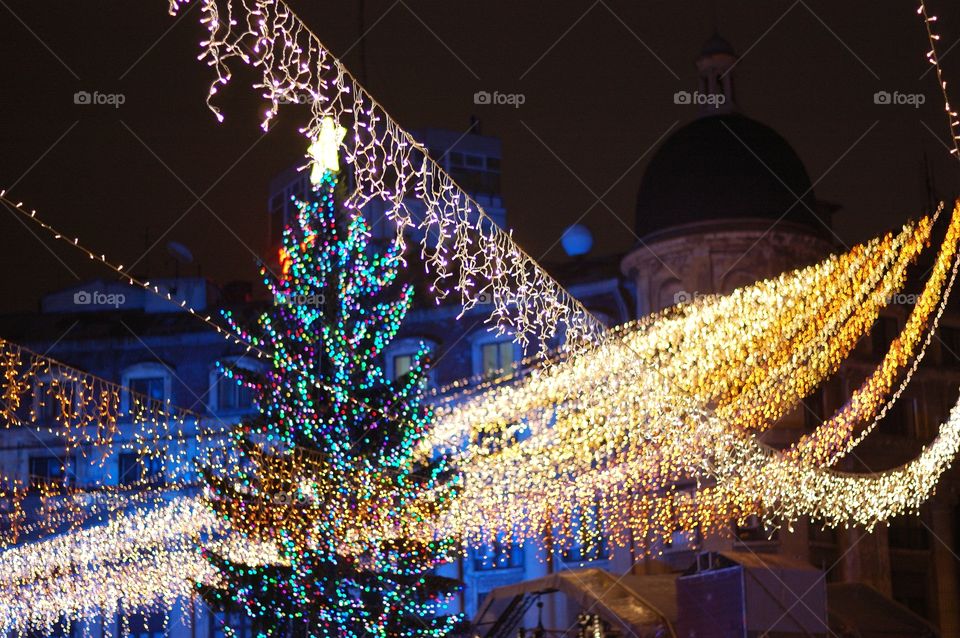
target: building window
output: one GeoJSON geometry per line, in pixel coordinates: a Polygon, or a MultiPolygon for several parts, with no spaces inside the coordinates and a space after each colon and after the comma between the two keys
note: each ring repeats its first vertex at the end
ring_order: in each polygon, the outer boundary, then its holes
{"type": "Polygon", "coordinates": [[[129,389],[136,394],[143,395],[151,401],[163,402],[165,398],[165,381],[164,377],[141,377],[131,379],[129,389]]]}
{"type": "Polygon", "coordinates": [[[605,560],[610,555],[607,540],[603,532],[582,532],[579,526],[573,544],[562,553],[562,561],[566,563],[578,563],[605,560]]]}
{"type": "Polygon", "coordinates": [[[241,357],[230,357],[219,360],[219,366],[212,367],[209,374],[210,394],[209,409],[215,413],[244,412],[252,410],[255,406],[255,391],[247,385],[240,383],[238,378],[230,378],[221,367],[249,373],[247,380],[251,381],[262,375],[263,369],[254,361],[241,357]]]}
{"type": "Polygon", "coordinates": [[[162,364],[153,362],[134,365],[122,373],[122,385],[127,389],[122,406],[125,412],[141,407],[148,407],[152,409],[162,409],[169,400],[171,392],[171,376],[167,367],[162,364]]]}
{"type": "Polygon", "coordinates": [[[891,519],[888,531],[888,544],[891,549],[920,550],[928,550],[930,546],[929,532],[920,516],[902,515],[891,519]]]}
{"type": "Polygon", "coordinates": [[[879,316],[871,329],[871,347],[872,353],[875,358],[880,358],[884,357],[893,340],[898,334],[899,331],[897,319],[894,317],[879,316]]]}
{"type": "Polygon", "coordinates": [[[562,554],[561,558],[562,562],[582,562],[602,560],[608,558],[609,550],[606,537],[600,518],[600,505],[596,503],[585,513],[581,511],[576,512],[571,523],[571,531],[570,545],[562,554]]]}
{"type": "Polygon", "coordinates": [[[883,435],[894,436],[907,436],[910,430],[909,423],[910,412],[908,404],[913,403],[908,397],[900,397],[889,409],[884,417],[877,423],[877,431],[883,435]]]}
{"type": "Polygon", "coordinates": [[[458,151],[451,151],[446,154],[448,165],[448,171],[458,184],[470,193],[498,194],[500,190],[500,158],[486,156],[481,154],[465,153],[458,151]]]}
{"type": "Polygon", "coordinates": [[[685,530],[677,529],[672,532],[669,537],[664,540],[665,551],[670,552],[678,552],[693,551],[697,549],[702,541],[702,537],[699,528],[692,530],[685,530]]]}
{"type": "Polygon", "coordinates": [[[69,621],[62,619],[57,622],[49,629],[38,628],[31,630],[25,634],[29,638],[74,638],[77,634],[78,623],[69,621]]]}
{"type": "Polygon", "coordinates": [[[768,527],[757,515],[749,515],[743,523],[735,522],[732,525],[736,542],[744,544],[774,542],[778,541],[779,533],[778,529],[768,527]]]}
{"type": "Polygon", "coordinates": [[[229,611],[221,611],[212,613],[209,618],[209,638],[250,638],[252,634],[251,624],[249,616],[243,610],[233,610],[229,611]]]}
{"type": "Polygon", "coordinates": [[[941,326],[939,333],[941,356],[941,360],[944,365],[952,367],[960,367],[960,328],[953,327],[941,326]]]}
{"type": "Polygon", "coordinates": [[[479,345],[479,363],[476,372],[486,377],[490,377],[510,371],[516,363],[516,346],[512,341],[504,340],[483,343],[479,345]]]}
{"type": "Polygon", "coordinates": [[[464,154],[464,163],[466,167],[481,170],[485,168],[486,164],[484,156],[480,156],[471,154],[464,154]]]}
{"type": "Polygon", "coordinates": [[[165,615],[161,613],[151,613],[149,614],[134,614],[127,617],[126,621],[129,628],[129,638],[164,638],[167,634],[165,626],[165,615]]]}
{"type": "Polygon", "coordinates": [[[216,406],[215,407],[217,412],[240,411],[244,411],[252,409],[253,405],[253,390],[247,385],[238,383],[236,379],[229,378],[221,374],[217,374],[214,381],[215,387],[216,406]]]}
{"type": "Polygon", "coordinates": [[[474,560],[474,570],[479,571],[515,568],[522,567],[524,562],[524,552],[522,547],[514,543],[507,543],[501,538],[497,538],[494,542],[479,546],[475,551],[474,560]]]}
{"type": "Polygon", "coordinates": [[[76,457],[72,456],[61,457],[53,456],[38,456],[29,458],[29,482],[32,488],[53,485],[73,485],[76,481],[76,457]]]}
{"type": "Polygon", "coordinates": [[[118,462],[118,485],[132,485],[145,482],[156,484],[162,482],[164,473],[162,458],[141,455],[136,453],[121,453],[118,462]]]}
{"type": "Polygon", "coordinates": [[[399,379],[410,372],[413,363],[414,355],[410,354],[401,354],[392,357],[392,379],[395,380],[399,379]]]}
{"type": "Polygon", "coordinates": [[[35,418],[41,422],[48,423],[58,421],[62,418],[64,405],[67,407],[67,414],[71,416],[77,404],[76,392],[77,388],[75,381],[56,375],[49,375],[38,378],[34,387],[33,408],[35,418]]]}
{"type": "Polygon", "coordinates": [[[253,394],[251,389],[246,385],[237,383],[235,380],[226,378],[221,376],[217,383],[217,406],[219,411],[244,411],[253,408],[253,394]]]}
{"type": "MultiPolygon", "coordinates": [[[[430,340],[417,337],[405,337],[394,341],[385,349],[384,354],[385,373],[387,378],[392,381],[397,381],[405,375],[410,373],[416,363],[418,354],[425,349],[428,353],[435,350],[436,344],[430,340]]],[[[427,377],[428,383],[433,381],[433,372],[428,366],[427,377]]]]}

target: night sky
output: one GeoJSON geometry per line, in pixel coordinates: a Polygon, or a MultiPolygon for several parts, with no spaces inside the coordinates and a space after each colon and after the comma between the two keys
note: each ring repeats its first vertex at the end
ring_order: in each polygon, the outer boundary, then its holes
{"type": "MultiPolygon", "coordinates": [[[[431,126],[465,131],[471,114],[481,118],[483,131],[503,140],[503,195],[518,242],[534,256],[553,263],[564,256],[557,242],[564,228],[580,219],[596,236],[595,254],[622,252],[633,246],[634,202],[642,173],[659,139],[695,117],[694,107],[673,104],[675,91],[696,88],[695,57],[716,26],[743,56],[734,73],[738,103],[745,114],[773,127],[792,144],[807,167],[818,198],[843,205],[833,227],[844,244],[866,239],[918,213],[926,201],[924,154],[928,157],[940,198],[960,192],[956,162],[949,157],[942,100],[925,59],[926,41],[914,0],[873,2],[774,1],[706,2],[599,0],[595,4],[491,0],[480,2],[366,0],[363,45],[358,2],[303,0],[291,3],[322,40],[360,76],[364,50],[367,87],[407,129],[431,126]],[[524,94],[523,106],[475,106],[472,95],[479,90],[524,94]],[[923,107],[873,104],[879,90],[924,95],[923,107]]],[[[249,87],[253,76],[241,66],[219,101],[227,120],[219,126],[203,102],[212,72],[195,60],[204,31],[196,7],[177,20],[167,16],[166,0],[0,0],[0,56],[4,64],[0,164],[0,184],[51,222],[124,265],[141,259],[137,271],[153,276],[174,274],[166,242],[178,241],[191,248],[204,275],[218,282],[256,279],[255,256],[265,248],[267,183],[277,172],[301,161],[305,143],[296,129],[306,121],[306,107],[286,107],[270,134],[260,135],[260,104],[249,87]],[[73,104],[75,91],[124,94],[123,106],[73,104]]],[[[82,279],[111,276],[69,249],[46,247],[7,211],[1,211],[0,250],[6,275],[0,285],[0,311],[33,310],[42,294],[82,279]]],[[[960,4],[933,0],[947,77],[957,79],[953,97],[960,104],[960,54],[951,49],[960,40],[960,4]]]]}

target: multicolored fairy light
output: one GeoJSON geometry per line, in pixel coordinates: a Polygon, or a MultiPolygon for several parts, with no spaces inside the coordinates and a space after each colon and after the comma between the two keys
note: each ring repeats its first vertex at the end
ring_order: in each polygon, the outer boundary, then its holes
{"type": "Polygon", "coordinates": [[[282,565],[249,566],[209,550],[207,557],[222,576],[223,588],[213,593],[210,602],[237,601],[266,627],[266,634],[287,630],[289,622],[299,623],[310,636],[349,638],[363,636],[441,636],[449,632],[459,618],[436,615],[454,583],[430,575],[430,570],[451,557],[454,541],[435,539],[424,521],[435,518],[456,487],[441,480],[445,465],[416,462],[414,450],[429,430],[433,412],[423,403],[427,351],[420,350],[408,374],[394,381],[385,377],[381,354],[395,336],[412,301],[413,287],[397,281],[401,259],[395,243],[380,255],[368,244],[369,230],[362,217],[346,217],[338,206],[337,173],[326,169],[307,201],[297,202],[298,213],[283,235],[284,273],[275,280],[264,270],[264,281],[275,302],[249,332],[228,312],[224,317],[241,338],[273,351],[269,368],[262,375],[235,368],[236,381],[253,388],[260,415],[237,432],[235,447],[241,453],[237,465],[207,470],[212,507],[238,532],[255,543],[273,543],[282,558],[282,565]],[[356,408],[359,396],[365,409],[356,408]]]}
{"type": "MultiPolygon", "coordinates": [[[[0,562],[0,631],[19,631],[123,609],[166,608],[195,581],[220,586],[254,613],[301,619],[311,605],[318,613],[317,635],[409,635],[392,625],[397,618],[430,619],[437,601],[412,598],[408,591],[431,589],[424,571],[452,549],[452,535],[469,542],[497,536],[518,539],[553,529],[561,545],[577,534],[574,523],[647,541],[677,528],[714,529],[752,513],[787,521],[803,516],[868,527],[921,504],[960,449],[960,403],[916,460],[878,474],[848,475],[829,469],[860,442],[902,393],[922,359],[955,281],[960,225],[956,209],[923,291],[898,338],[844,408],[787,450],[769,450],[756,439],[836,369],[871,325],[929,238],[936,216],[814,267],[662,313],[614,331],[608,341],[544,368],[486,385],[459,404],[444,406],[434,428],[420,397],[424,352],[418,356],[411,376],[393,384],[375,364],[410,304],[407,292],[370,310],[361,302],[394,285],[398,252],[369,256],[360,216],[343,229],[323,222],[332,207],[342,122],[352,122],[347,155],[361,186],[349,204],[355,212],[374,197],[386,201],[398,226],[396,249],[411,226],[425,231],[421,251],[443,296],[448,278],[467,308],[491,294],[497,326],[516,328],[520,339],[551,337],[566,325],[568,338],[589,340],[600,329],[587,313],[484,215],[334,59],[281,1],[263,0],[236,2],[200,0],[209,32],[204,55],[218,73],[210,97],[231,77],[225,62],[236,56],[263,69],[263,89],[271,103],[264,126],[290,96],[304,90],[313,97],[313,119],[308,127],[313,183],[320,186],[322,205],[302,205],[294,240],[284,242],[282,279],[269,282],[280,310],[265,315],[255,331],[232,339],[271,361],[265,380],[224,365],[223,373],[259,391],[265,418],[236,435],[237,455],[208,466],[209,491],[204,498],[182,498],[148,509],[157,492],[148,490],[142,499],[103,490],[111,522],[5,551],[0,562]],[[344,321],[330,323],[314,302],[330,279],[344,321]],[[451,468],[425,465],[438,446],[458,452],[451,468]],[[416,223],[403,200],[413,191],[428,214],[416,223]],[[219,21],[219,6],[225,6],[232,20],[219,21]],[[191,549],[202,542],[205,560],[191,549]]],[[[144,403],[132,418],[141,427],[130,442],[115,437],[119,389],[74,369],[53,382],[37,370],[58,364],[2,344],[7,423],[24,422],[22,397],[34,386],[59,416],[50,433],[63,438],[66,448],[155,452],[189,432],[180,427],[193,416],[144,403]]],[[[88,493],[43,494],[52,503],[45,522],[77,524],[90,512],[72,505],[88,493]]],[[[957,155],[959,121],[948,101],[932,26],[937,19],[920,5],[957,155]]],[[[159,292],[30,215],[29,219],[145,289],[159,292]]],[[[7,491],[15,504],[24,495],[22,484],[7,491]]],[[[431,636],[449,628],[446,620],[426,628],[431,636]]]]}

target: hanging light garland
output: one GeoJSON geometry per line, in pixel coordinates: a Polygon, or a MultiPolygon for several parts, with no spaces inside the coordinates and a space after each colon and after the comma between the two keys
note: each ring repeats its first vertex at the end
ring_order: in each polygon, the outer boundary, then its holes
{"type": "MultiPolygon", "coordinates": [[[[460,403],[442,407],[440,427],[416,447],[421,457],[440,447],[456,451],[456,491],[437,483],[433,494],[452,496],[452,507],[442,510],[408,492],[399,511],[396,475],[370,464],[353,464],[300,450],[265,481],[290,485],[314,507],[296,543],[309,545],[310,524],[338,525],[337,551],[361,554],[371,541],[412,536],[426,540],[458,536],[471,544],[495,538],[518,541],[553,530],[561,544],[581,541],[577,527],[653,542],[676,529],[716,529],[755,512],[774,522],[810,516],[834,525],[873,525],[921,505],[960,450],[960,401],[918,457],[894,470],[857,476],[829,468],[865,438],[903,392],[925,354],[957,276],[960,206],[956,207],[926,284],[900,335],[844,408],[786,450],[771,450],[756,438],[835,372],[905,280],[907,270],[928,242],[938,214],[819,264],[718,297],[705,298],[615,330],[595,346],[564,355],[557,364],[494,382],[460,403]],[[365,494],[365,506],[329,509],[331,491],[365,494]]],[[[272,105],[263,122],[266,129],[282,101],[299,90],[313,91],[310,156],[313,167],[328,170],[340,144],[339,123],[355,118],[346,158],[366,187],[350,203],[358,211],[374,197],[390,202],[400,250],[405,227],[426,230],[420,252],[434,271],[440,297],[450,291],[444,280],[454,276],[465,310],[491,291],[496,302],[491,318],[501,330],[514,329],[520,341],[553,338],[564,324],[571,340],[591,340],[600,330],[581,308],[480,211],[358,84],[281,2],[241,0],[238,23],[232,1],[203,0],[204,19],[210,32],[203,56],[218,72],[210,97],[231,78],[227,63],[234,56],[263,69],[262,88],[272,105]],[[426,222],[415,222],[403,199],[411,187],[427,208],[426,222]],[[246,26],[224,33],[217,4],[226,4],[229,26],[246,26]],[[479,234],[481,250],[467,249],[479,234]]],[[[175,599],[217,576],[195,549],[200,543],[241,564],[277,564],[286,560],[275,544],[258,542],[249,529],[238,535],[207,508],[208,498],[179,498],[160,508],[117,495],[105,507],[115,515],[109,523],[10,549],[0,554],[0,631],[14,632],[131,608],[170,610],[175,599]]],[[[125,444],[117,438],[120,389],[0,341],[6,422],[22,423],[26,390],[45,385],[58,422],[50,431],[64,437],[68,450],[97,445],[104,451],[125,444]]],[[[137,450],[189,434],[181,428],[190,417],[145,403],[132,410],[141,431],[128,445],[137,450]]],[[[946,98],[930,15],[921,3],[937,77],[946,98]]],[[[959,122],[946,102],[956,155],[959,122]]],[[[257,349],[263,344],[240,330],[235,341],[257,349]]],[[[71,521],[71,508],[65,500],[49,510],[71,521]]],[[[296,368],[295,357],[283,351],[268,354],[296,368]]],[[[388,319],[409,303],[382,308],[388,319]]],[[[394,458],[401,473],[414,461],[394,458]]],[[[16,484],[9,497],[23,499],[16,484]]]]}
{"type": "MultiPolygon", "coordinates": [[[[726,297],[705,299],[650,322],[613,331],[595,351],[529,375],[518,383],[496,388],[443,411],[433,444],[463,449],[456,464],[465,485],[458,505],[450,514],[446,531],[463,530],[475,542],[486,541],[506,528],[519,540],[557,529],[598,506],[606,529],[621,538],[632,532],[671,532],[676,514],[676,485],[715,482],[690,500],[699,507],[698,523],[709,529],[730,520],[729,513],[769,513],[789,520],[805,513],[834,522],[874,523],[923,499],[944,469],[953,444],[952,419],[944,427],[942,442],[906,469],[881,482],[892,496],[878,502],[870,481],[842,480],[819,466],[851,447],[855,426],[878,419],[909,381],[938,321],[955,277],[960,207],[953,214],[930,277],[899,338],[855,396],[856,401],[789,450],[769,460],[769,450],[751,448],[756,433],[774,424],[769,415],[786,413],[833,372],[875,320],[878,311],[904,283],[906,267],[929,237],[931,219],[906,227],[903,232],[815,266],[748,287],[726,297]],[[730,411],[746,392],[737,393],[744,369],[766,389],[766,412],[730,411]],[[813,512],[810,500],[790,500],[810,481],[842,490],[841,500],[821,499],[823,505],[813,512]],[[791,369],[791,380],[804,379],[799,391],[780,391],[756,373],[768,361],[776,361],[774,376],[791,369]],[[737,361],[736,352],[756,352],[743,344],[759,340],[774,343],[768,359],[737,361]],[[805,288],[815,299],[802,299],[802,287],[824,272],[867,274],[862,277],[827,279],[805,288]],[[691,379],[710,377],[707,392],[681,385],[691,379]],[[773,499],[767,486],[788,476],[792,477],[773,499]],[[814,326],[782,340],[787,325],[814,326]],[[851,518],[845,502],[862,503],[873,498],[851,518]],[[846,320],[837,320],[837,307],[855,305],[846,320]],[[881,257],[894,244],[902,248],[895,259],[881,257]],[[893,382],[906,372],[904,381],[890,399],[893,382]],[[777,320],[763,324],[769,309],[776,309],[777,320]],[[795,353],[796,360],[782,359],[783,351],[795,353]],[[717,351],[730,367],[717,366],[717,351]],[[862,490],[860,497],[851,501],[850,490],[862,490]],[[729,445],[733,454],[723,455],[722,445],[729,445]],[[676,335],[694,337],[671,342],[676,335]]],[[[756,406],[758,397],[742,401],[745,408],[756,406]]]]}
{"type": "MultiPolygon", "coordinates": [[[[124,485],[103,485],[81,488],[69,482],[46,482],[26,485],[16,477],[0,476],[3,491],[0,496],[7,505],[0,517],[6,523],[0,533],[0,544],[15,544],[22,534],[35,535],[44,531],[63,530],[64,525],[76,526],[135,502],[145,494],[164,488],[171,488],[192,480],[195,457],[209,455],[224,443],[229,427],[213,418],[172,406],[169,401],[159,401],[0,338],[0,428],[26,428],[58,441],[55,446],[63,458],[82,457],[95,467],[105,468],[120,452],[135,453],[141,459],[155,459],[163,468],[162,485],[158,484],[159,476],[124,477],[124,485]],[[31,493],[40,497],[40,507],[27,518],[22,506],[25,498],[31,493]]],[[[106,480],[120,478],[107,471],[106,480]]]]}
{"type": "Polygon", "coordinates": [[[942,95],[951,138],[950,154],[960,161],[960,147],[958,143],[960,139],[960,120],[957,113],[951,106],[943,71],[937,49],[937,44],[941,37],[935,32],[934,27],[938,18],[930,13],[924,0],[921,0],[916,13],[923,19],[925,31],[930,47],[926,54],[927,61],[934,66],[939,89],[942,95]]]}
{"type": "MultiPolygon", "coordinates": [[[[852,440],[849,420],[869,418],[884,408],[895,370],[907,369],[935,326],[956,273],[956,244],[960,236],[960,207],[954,211],[931,273],[900,337],[863,387],[864,400],[855,411],[840,412],[809,437],[829,445],[800,443],[782,452],[763,447],[754,434],[770,425],[720,417],[719,407],[733,401],[759,361],[737,356],[746,343],[760,343],[772,335],[803,357],[817,339],[824,344],[818,356],[790,364],[795,373],[821,379],[830,373],[833,358],[849,351],[878,309],[903,284],[903,272],[930,236],[932,220],[923,220],[816,265],[719,297],[706,298],[612,331],[602,344],[441,410],[441,423],[429,445],[463,447],[452,467],[458,478],[449,509],[438,510],[433,498],[413,499],[397,510],[396,476],[374,464],[342,466],[333,458],[295,449],[287,464],[272,463],[250,498],[235,503],[255,526],[244,530],[234,549],[270,560],[256,540],[284,521],[288,535],[291,511],[304,521],[302,537],[289,540],[310,548],[316,523],[337,530],[337,552],[361,556],[370,543],[393,538],[457,538],[472,545],[493,539],[516,543],[551,530],[557,545],[597,542],[601,532],[617,542],[632,537],[650,550],[675,528],[715,530],[753,513],[788,521],[808,514],[835,524],[872,524],[914,507],[927,497],[960,445],[960,412],[954,411],[935,442],[914,461],[894,471],[868,476],[845,475],[825,468],[826,450],[843,450],[852,440]],[[678,391],[677,380],[709,379],[706,391],[678,391]],[[729,354],[729,368],[709,354],[720,342],[729,354]],[[278,502],[271,494],[292,484],[297,497],[278,502]],[[339,499],[337,493],[365,494],[362,500],[339,499]],[[711,371],[709,375],[691,367],[698,361],[711,371]]],[[[128,562],[131,572],[161,575],[163,566],[192,559],[184,551],[205,521],[192,499],[168,515],[185,518],[175,523],[162,516],[137,528],[130,546],[106,545],[100,550],[80,531],[0,555],[13,571],[0,574],[21,604],[47,610],[30,622],[46,622],[69,608],[79,617],[91,612],[70,601],[96,600],[98,609],[110,604],[102,594],[91,594],[92,580],[76,584],[77,596],[39,606],[32,598],[54,586],[71,554],[48,548],[79,546],[104,558],[94,572],[127,581],[109,559],[119,551],[148,560],[128,562]]],[[[119,588],[109,594],[132,604],[153,604],[134,589],[119,588]]],[[[151,587],[178,595],[187,592],[182,582],[151,580],[151,587]]],[[[783,368],[778,347],[771,345],[764,351],[783,368]]],[[[281,351],[283,366],[297,363],[281,351]]],[[[777,400],[789,407],[792,394],[777,400]]]]}
{"type": "Polygon", "coordinates": [[[199,582],[211,587],[216,584],[218,575],[201,556],[197,545],[204,541],[224,554],[252,565],[282,562],[273,546],[255,543],[231,534],[203,501],[194,497],[179,497],[174,500],[122,512],[106,524],[5,550],[0,556],[0,629],[5,635],[41,628],[49,631],[65,622],[69,624],[134,609],[162,611],[169,617],[176,601],[190,598],[199,582]]]}
{"type": "MultiPolygon", "coordinates": [[[[254,86],[268,103],[261,127],[267,130],[283,104],[309,102],[312,120],[301,130],[310,143],[308,156],[314,175],[329,164],[328,158],[336,155],[342,137],[334,131],[348,130],[343,148],[344,156],[357,187],[347,204],[358,216],[371,200],[386,202],[386,215],[396,226],[396,246],[405,246],[409,230],[420,236],[421,259],[434,277],[432,289],[440,301],[451,293],[458,294],[464,312],[480,304],[491,304],[489,319],[499,333],[510,332],[524,348],[536,341],[542,344],[562,335],[570,347],[597,339],[604,326],[512,240],[429,154],[428,150],[405,131],[290,9],[280,0],[199,0],[207,34],[200,57],[216,74],[206,101],[219,121],[224,115],[214,103],[215,96],[231,79],[230,63],[236,59],[257,69],[263,76],[254,86]]],[[[170,13],[175,15],[187,0],[170,0],[170,13]]]]}
{"type": "MultiPolygon", "coordinates": [[[[831,362],[848,353],[869,326],[868,322],[902,279],[907,263],[914,259],[929,235],[930,227],[929,220],[916,226],[910,225],[895,237],[889,235],[819,264],[741,289],[727,296],[702,298],[691,304],[672,308],[652,317],[611,330],[618,342],[608,346],[600,345],[591,355],[569,360],[556,370],[545,368],[528,373],[521,383],[503,385],[442,408],[432,438],[421,447],[421,453],[429,456],[436,447],[465,448],[467,454],[476,453],[500,439],[500,429],[536,411],[552,411],[554,406],[584,397],[590,403],[596,395],[603,397],[603,389],[621,361],[625,366],[642,359],[650,373],[668,381],[677,394],[695,397],[706,403],[739,398],[738,379],[748,378],[764,362],[763,355],[772,358],[815,344],[821,346],[831,362]],[[859,310],[851,332],[849,318],[854,310],[859,310]],[[833,343],[841,329],[845,330],[839,343],[833,343]]],[[[808,363],[801,355],[794,363],[794,375],[808,363]]],[[[822,359],[818,359],[818,378],[824,377],[822,359]]],[[[789,408],[793,403],[786,399],[782,403],[789,408]]],[[[765,396],[762,400],[768,404],[773,397],[765,396]]],[[[536,434],[533,424],[526,427],[536,434]]]]}

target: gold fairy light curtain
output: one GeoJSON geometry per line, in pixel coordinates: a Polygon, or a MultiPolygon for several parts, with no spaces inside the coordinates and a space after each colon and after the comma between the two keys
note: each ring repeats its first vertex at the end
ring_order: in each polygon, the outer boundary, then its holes
{"type": "MultiPolygon", "coordinates": [[[[450,508],[439,512],[432,502],[412,503],[388,516],[377,503],[391,503],[388,480],[377,482],[376,467],[342,481],[375,486],[368,504],[335,512],[345,553],[392,536],[456,537],[466,546],[493,540],[519,542],[551,533],[555,546],[632,540],[649,549],[676,529],[714,531],[753,514],[778,523],[809,516],[833,525],[874,525],[922,504],[960,451],[960,403],[955,406],[931,443],[902,467],[878,473],[848,474],[832,468],[865,438],[901,396],[923,359],[956,280],[960,206],[954,208],[923,288],[900,333],[845,406],[786,450],[769,449],[758,438],[836,372],[906,280],[907,271],[929,243],[941,211],[823,262],[727,294],[703,298],[605,332],[595,319],[511,239],[382,107],[281,0],[196,0],[207,32],[200,56],[216,73],[207,100],[219,120],[224,116],[212,100],[231,77],[230,63],[238,59],[262,74],[254,87],[269,103],[262,125],[266,130],[283,103],[308,103],[311,115],[304,132],[310,167],[337,170],[341,156],[351,168],[357,188],[347,203],[358,215],[371,200],[384,201],[399,244],[415,234],[438,296],[459,295],[464,310],[490,302],[489,322],[525,345],[563,337],[576,347],[555,361],[488,384],[453,384],[472,391],[440,406],[432,438],[418,450],[425,461],[439,451],[452,456],[458,490],[450,508]]],[[[29,523],[23,505],[28,486],[14,477],[0,477],[5,485],[5,545],[66,527],[71,530],[0,551],[0,632],[10,634],[133,608],[171,610],[177,598],[190,596],[197,582],[216,584],[212,567],[196,550],[201,544],[247,565],[278,563],[277,549],[235,529],[210,509],[209,495],[171,497],[150,484],[132,493],[98,484],[94,490],[68,486],[40,495],[41,509],[29,523]]],[[[121,449],[161,457],[185,478],[195,467],[184,440],[217,443],[224,431],[191,414],[0,340],[0,416],[4,427],[40,428],[68,453],[97,454],[99,464],[121,449]],[[40,424],[36,412],[41,405],[52,420],[40,424]]],[[[2,203],[136,285],[160,295],[160,290],[64,235],[0,193],[2,203]]],[[[951,132],[955,156],[960,122],[950,107],[936,49],[935,17],[920,5],[951,132]]],[[[324,506],[297,507],[306,540],[313,520],[326,525],[324,506]]],[[[181,302],[184,309],[248,351],[265,352],[223,332],[221,326],[181,302]]],[[[302,488],[320,505],[331,478],[302,488]]],[[[291,455],[292,477],[320,459],[291,455]]],[[[172,14],[190,0],[169,0],[172,14]]]]}
{"type": "MultiPolygon", "coordinates": [[[[628,539],[651,551],[677,528],[716,531],[753,514],[778,523],[809,515],[833,525],[873,525],[921,505],[960,449],[960,408],[954,408],[933,442],[905,466],[877,474],[853,475],[830,469],[862,440],[903,391],[924,356],[956,278],[960,207],[953,210],[923,287],[900,334],[843,408],[785,450],[769,449],[756,438],[837,370],[894,295],[903,288],[908,268],[929,244],[939,213],[817,264],[719,296],[700,299],[615,329],[597,346],[529,371],[524,375],[440,407],[432,440],[420,450],[425,459],[439,450],[452,455],[458,489],[450,508],[439,513],[429,502],[413,502],[400,512],[380,513],[376,503],[391,503],[389,495],[375,491],[365,506],[336,511],[343,552],[360,551],[370,541],[414,535],[461,539],[464,547],[489,541],[520,542],[551,533],[555,546],[600,544],[600,534],[617,544],[628,539]]],[[[215,577],[195,549],[202,543],[256,564],[279,560],[271,545],[234,528],[210,511],[206,495],[137,501],[118,493],[105,509],[110,522],[11,548],[0,554],[0,629],[49,626],[63,616],[77,620],[119,607],[168,609],[189,590],[187,582],[215,577]],[[188,579],[170,576],[175,564],[188,579]]],[[[65,418],[53,431],[75,449],[119,447],[122,439],[93,438],[98,428],[78,427],[70,416],[77,402],[63,387],[93,388],[104,382],[69,369],[69,386],[45,385],[65,418]]],[[[54,363],[8,343],[0,343],[5,372],[2,392],[14,406],[54,363]]],[[[341,484],[314,480],[312,505],[264,502],[248,511],[259,517],[273,506],[303,519],[305,540],[311,524],[326,525],[324,486],[341,484]]],[[[288,460],[295,475],[309,475],[320,459],[296,454],[288,460]]],[[[188,419],[167,408],[147,422],[164,429],[188,419]]],[[[137,441],[143,453],[155,453],[156,436],[137,441]]],[[[376,485],[376,476],[342,477],[376,485]]],[[[49,521],[66,515],[51,507],[49,521]]],[[[119,387],[106,385],[114,403],[119,387]]],[[[171,456],[170,462],[190,464],[192,460],[171,456]]],[[[80,391],[75,396],[100,396],[98,392],[80,391]]],[[[6,416],[22,420],[22,408],[6,416]]]]}
{"type": "Polygon", "coordinates": [[[938,214],[811,267],[791,272],[720,297],[705,298],[610,332],[604,343],[585,353],[442,408],[434,439],[420,451],[440,446],[455,455],[464,486],[459,499],[440,526],[447,533],[462,533],[477,543],[505,533],[518,541],[562,528],[585,511],[595,512],[607,533],[622,541],[631,537],[655,541],[676,528],[714,530],[752,514],[787,521],[809,515],[835,525],[873,525],[917,506],[928,497],[958,451],[957,408],[940,428],[939,437],[912,462],[896,470],[873,475],[847,475],[828,469],[861,442],[905,390],[928,347],[956,278],[960,208],[955,208],[923,289],[900,334],[845,406],[785,451],[769,450],[756,439],[836,371],[888,302],[904,286],[907,268],[927,245],[938,214]],[[686,485],[690,498],[677,498],[686,485]]]}
{"type": "Polygon", "coordinates": [[[223,555],[251,565],[279,563],[280,559],[274,546],[249,541],[231,532],[200,498],[181,496],[157,506],[135,508],[119,513],[106,524],[15,547],[0,554],[0,631],[5,635],[39,629],[53,630],[64,622],[74,622],[132,610],[155,610],[169,613],[178,599],[185,600],[195,593],[197,583],[215,587],[219,573],[201,554],[198,547],[202,543],[223,555]]]}

